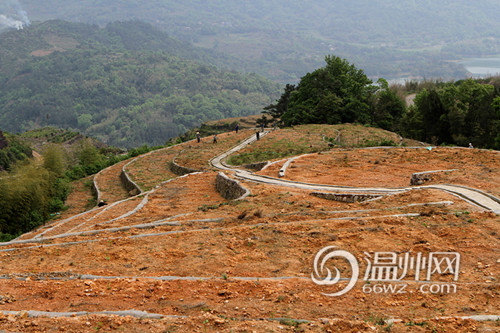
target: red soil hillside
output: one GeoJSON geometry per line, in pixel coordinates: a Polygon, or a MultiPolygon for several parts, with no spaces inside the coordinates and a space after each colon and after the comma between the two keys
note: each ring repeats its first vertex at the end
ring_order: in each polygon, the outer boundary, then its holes
{"type": "Polygon", "coordinates": [[[192,141],[150,153],[108,168],[94,178],[107,205],[82,212],[89,201],[89,187],[80,182],[70,198],[71,212],[41,229],[25,235],[18,240],[0,245],[0,330],[27,332],[453,332],[494,332],[499,330],[500,300],[500,219],[493,206],[481,205],[481,198],[500,198],[500,156],[498,152],[455,148],[414,148],[393,133],[351,125],[333,126],[313,125],[273,131],[233,154],[235,161],[255,162],[261,159],[277,162],[255,173],[226,165],[224,172],[251,192],[241,200],[227,200],[216,189],[217,168],[211,163],[212,159],[255,135],[254,129],[221,134],[216,145],[207,137],[199,144],[192,141]],[[326,199],[312,192],[326,192],[360,198],[363,194],[380,196],[373,200],[347,202],[326,199]],[[119,179],[123,168],[143,192],[132,198],[119,179]],[[479,190],[475,198],[437,186],[451,183],[479,190]],[[413,172],[451,170],[431,174],[421,186],[409,186],[413,172]],[[174,159],[179,166],[202,171],[182,176],[175,175],[168,167],[174,159]],[[340,185],[320,191],[298,186],[293,181],[311,184],[340,185]],[[391,141],[397,146],[367,149],[366,144],[391,141]],[[278,176],[285,162],[298,154],[310,154],[289,162],[283,178],[278,176]],[[332,275],[340,274],[340,281],[326,281],[328,269],[332,275]],[[337,247],[326,251],[314,265],[319,251],[330,246],[337,247]],[[341,296],[327,296],[347,289],[341,296]],[[331,285],[314,283],[312,276],[317,280],[331,285]],[[377,191],[363,190],[375,187],[377,191]]]}

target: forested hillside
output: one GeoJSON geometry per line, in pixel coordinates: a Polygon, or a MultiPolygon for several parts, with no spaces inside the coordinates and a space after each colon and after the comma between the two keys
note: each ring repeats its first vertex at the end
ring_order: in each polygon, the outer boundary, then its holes
{"type": "Polygon", "coordinates": [[[408,82],[404,85],[389,86],[386,80],[381,79],[374,85],[362,70],[357,68],[346,60],[335,56],[326,56],[326,65],[302,77],[298,85],[287,85],[280,99],[265,108],[264,112],[276,119],[280,119],[285,125],[359,123],[397,132],[403,136],[435,144],[450,144],[466,146],[471,142],[475,147],[500,149],[500,77],[477,80],[471,79],[445,83],[440,81],[408,82]],[[403,99],[411,93],[415,93],[415,104],[407,108],[403,99]]]}
{"type": "Polygon", "coordinates": [[[403,116],[401,129],[402,133],[410,137],[435,144],[445,143],[466,146],[471,142],[474,147],[495,149],[500,150],[500,77],[483,80],[470,80],[443,83],[439,82],[429,85],[416,95],[415,103],[403,116]]]}
{"type": "Polygon", "coordinates": [[[153,145],[164,144],[166,140],[206,121],[220,118],[254,114],[276,97],[279,90],[279,85],[253,74],[246,75],[209,65],[217,61],[210,53],[174,40],[147,24],[136,22],[114,23],[103,29],[96,26],[55,21],[32,25],[22,30],[5,32],[0,39],[0,122],[2,129],[13,132],[21,131],[47,125],[78,129],[86,134],[94,136],[109,144],[124,147],[135,147],[145,144],[153,145]]]}
{"type": "Polygon", "coordinates": [[[497,0],[471,1],[464,0],[448,1],[415,1],[411,0],[389,1],[380,0],[336,1],[323,0],[301,1],[228,0],[204,1],[149,0],[145,1],[123,0],[119,2],[62,0],[21,0],[23,5],[32,20],[45,20],[54,18],[93,23],[102,25],[113,21],[134,18],[150,22],[178,38],[243,59],[246,63],[240,63],[240,69],[250,70],[287,83],[296,81],[306,73],[322,65],[324,55],[334,53],[353,62],[365,70],[368,76],[391,78],[399,76],[440,77],[464,78],[465,69],[450,60],[500,53],[500,10],[497,0]]]}
{"type": "Polygon", "coordinates": [[[31,148],[22,142],[15,136],[5,133],[0,130],[0,171],[10,170],[11,168],[16,162],[24,160],[32,156],[31,148]]]}
{"type": "Polygon", "coordinates": [[[144,146],[139,148],[131,149],[126,153],[121,149],[108,146],[96,139],[87,137],[77,132],[51,127],[46,127],[18,134],[0,132],[0,242],[7,241],[33,229],[56,217],[68,208],[65,204],[68,195],[79,182],[90,192],[94,195],[87,197],[86,208],[90,208],[96,205],[97,194],[91,188],[92,182],[85,178],[121,161],[146,153],[160,147],[152,147],[144,146]]]}

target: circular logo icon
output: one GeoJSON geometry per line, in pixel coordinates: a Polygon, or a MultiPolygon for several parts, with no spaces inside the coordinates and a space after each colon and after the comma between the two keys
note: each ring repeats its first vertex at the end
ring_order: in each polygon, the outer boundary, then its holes
{"type": "Polygon", "coordinates": [[[349,252],[342,250],[334,250],[337,246],[328,246],[321,249],[316,255],[314,259],[314,271],[311,275],[313,282],[319,285],[327,285],[329,286],[337,284],[341,278],[339,269],[335,267],[335,276],[332,276],[331,270],[325,266],[328,260],[335,258],[343,258],[348,261],[351,267],[352,275],[346,287],[338,292],[329,294],[323,293],[321,294],[328,296],[340,296],[351,290],[357,282],[359,275],[359,265],[357,259],[349,252]]]}

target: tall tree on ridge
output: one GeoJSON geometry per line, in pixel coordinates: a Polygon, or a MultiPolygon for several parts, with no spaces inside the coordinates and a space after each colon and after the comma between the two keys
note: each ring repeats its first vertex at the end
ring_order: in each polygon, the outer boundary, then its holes
{"type": "Polygon", "coordinates": [[[344,122],[372,123],[371,106],[371,101],[375,88],[370,80],[364,73],[346,60],[330,55],[325,57],[326,66],[304,76],[294,91],[290,95],[287,111],[283,114],[282,119],[286,125],[291,125],[305,123],[323,123],[332,124],[344,122]]]}

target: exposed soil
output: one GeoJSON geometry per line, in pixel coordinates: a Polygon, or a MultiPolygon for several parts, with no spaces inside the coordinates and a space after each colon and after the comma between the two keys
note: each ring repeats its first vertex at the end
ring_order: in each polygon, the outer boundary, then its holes
{"type": "Polygon", "coordinates": [[[205,137],[201,138],[201,142],[198,143],[194,140],[188,142],[183,145],[183,149],[176,158],[176,161],[179,165],[197,170],[213,170],[212,166],[210,166],[209,161],[218,155],[223,153],[247,138],[254,133],[254,130],[242,130],[237,133],[235,132],[222,133],[217,135],[217,143],[213,143],[213,136],[205,137]]]}
{"type": "Polygon", "coordinates": [[[261,140],[235,153],[229,161],[235,164],[243,164],[294,156],[309,153],[313,153],[330,150],[333,147],[361,147],[377,145],[421,145],[411,140],[402,140],[397,134],[380,129],[371,128],[359,125],[347,124],[326,126],[322,125],[302,125],[294,127],[272,131],[266,136],[265,140],[261,140]]]}
{"type": "Polygon", "coordinates": [[[71,191],[65,203],[68,208],[61,213],[60,220],[83,212],[89,208],[93,207],[95,203],[95,198],[91,191],[91,187],[92,177],[87,177],[80,180],[71,183],[71,191]]]}
{"type": "MultiPolygon", "coordinates": [[[[432,174],[432,179],[425,184],[455,184],[468,186],[474,184],[474,187],[487,191],[500,197],[500,153],[493,151],[453,148],[435,148],[430,151],[425,148],[414,149],[408,148],[382,148],[380,149],[366,149],[334,150],[327,152],[305,156],[295,160],[286,172],[286,179],[298,181],[306,181],[319,184],[329,184],[362,187],[409,187],[412,173],[440,170],[450,170],[450,171],[432,174]]],[[[282,164],[276,164],[265,170],[261,174],[276,177],[282,164]]]]}
{"type": "Polygon", "coordinates": [[[120,179],[120,175],[122,171],[123,166],[130,162],[130,159],[118,163],[98,173],[95,177],[99,190],[101,193],[101,199],[106,202],[110,203],[125,199],[129,197],[129,194],[120,179]]]}
{"type": "MultiPolygon", "coordinates": [[[[96,180],[108,199],[107,205],[45,228],[44,241],[0,246],[0,311],[32,310],[70,313],[68,318],[30,318],[27,312],[0,315],[0,328],[11,331],[34,332],[95,332],[120,330],[126,332],[422,332],[493,332],[499,330],[498,321],[479,321],[455,317],[482,315],[500,315],[500,236],[499,217],[446,192],[430,189],[417,189],[368,202],[344,203],[314,197],[309,191],[241,181],[253,193],[242,201],[227,201],[215,189],[216,173],[207,165],[210,159],[252,134],[251,131],[220,135],[220,144],[190,142],[178,147],[158,151],[139,158],[128,166],[131,177],[151,192],[123,201],[129,196],[119,189],[119,173],[124,163],[103,171],[96,180]],[[367,268],[367,258],[378,252],[390,252],[428,255],[432,252],[457,252],[461,255],[458,281],[453,281],[453,274],[436,274],[430,283],[417,282],[412,271],[396,286],[405,292],[366,292],[366,288],[390,288],[391,283],[366,282],[362,276],[367,268]],[[362,273],[353,289],[344,295],[332,298],[323,294],[338,291],[346,285],[347,280],[330,287],[314,284],[312,278],[314,257],[320,249],[332,245],[352,253],[359,263],[362,273]],[[177,163],[207,171],[176,178],[164,166],[179,153],[177,163]],[[136,318],[130,315],[98,314],[103,311],[126,311],[131,309],[162,315],[164,319],[136,318]],[[435,284],[435,294],[426,290],[435,284]]],[[[337,149],[301,158],[292,163],[286,177],[293,180],[355,186],[407,187],[412,172],[442,169],[459,169],[435,178],[431,182],[463,184],[499,195],[499,153],[475,150],[440,148],[432,151],[406,148],[349,150],[337,149]]],[[[334,261],[343,278],[353,274],[346,261],[334,261]]],[[[277,177],[277,165],[262,172],[277,177]]],[[[79,200],[71,199],[72,211],[79,212],[79,200]]],[[[88,189],[80,184],[76,193],[85,193],[88,189]]]]}
{"type": "Polygon", "coordinates": [[[150,190],[157,185],[162,182],[176,177],[176,175],[170,171],[169,165],[182,148],[182,146],[175,146],[150,152],[150,153],[134,159],[126,168],[126,170],[130,177],[144,192],[150,190]]]}

